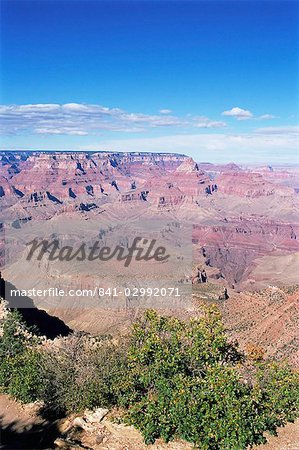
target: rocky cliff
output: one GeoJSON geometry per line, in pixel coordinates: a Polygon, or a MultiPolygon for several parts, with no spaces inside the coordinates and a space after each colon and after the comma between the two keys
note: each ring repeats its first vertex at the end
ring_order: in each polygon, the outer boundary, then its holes
{"type": "MultiPolygon", "coordinates": [[[[76,152],[72,151],[54,152],[0,152],[0,207],[3,219],[17,227],[55,217],[81,217],[87,220],[103,214],[123,222],[129,217],[174,217],[178,220],[187,222],[193,228],[192,237],[195,262],[204,256],[204,263],[219,270],[219,280],[225,280],[228,284],[239,288],[250,279],[253,286],[255,278],[251,275],[264,256],[284,257],[290,253],[298,252],[298,195],[295,189],[284,181],[290,178],[294,180],[296,170],[279,169],[277,180],[274,169],[260,168],[244,169],[232,163],[227,165],[199,164],[185,155],[157,153],[142,153],[76,152]]],[[[0,256],[3,264],[4,258],[2,243],[0,256]]],[[[280,281],[285,281],[282,273],[280,281]]]]}

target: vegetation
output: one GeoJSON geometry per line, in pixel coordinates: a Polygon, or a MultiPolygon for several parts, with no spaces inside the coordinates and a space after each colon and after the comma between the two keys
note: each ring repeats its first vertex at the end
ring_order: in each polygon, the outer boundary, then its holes
{"type": "Polygon", "coordinates": [[[25,327],[20,315],[17,311],[11,311],[3,322],[2,327],[2,333],[0,336],[0,391],[8,393],[24,402],[30,402],[38,399],[40,391],[42,380],[40,376],[42,355],[36,348],[38,340],[36,336],[32,334],[32,331],[25,327]]]}
{"type": "Polygon", "coordinates": [[[226,337],[219,311],[210,306],[202,317],[186,322],[173,318],[162,317],[153,311],[147,312],[143,320],[134,326],[128,354],[129,376],[131,380],[131,388],[125,405],[128,409],[127,420],[141,430],[147,443],[153,442],[157,437],[162,437],[167,441],[177,436],[196,444],[202,449],[244,449],[250,445],[265,442],[263,431],[275,432],[276,427],[294,419],[298,411],[299,377],[287,367],[269,363],[259,359],[247,361],[235,345],[230,344],[226,337]]]}
{"type": "Polygon", "coordinates": [[[147,311],[142,319],[134,325],[129,336],[120,343],[106,337],[95,343],[82,336],[74,336],[65,339],[59,348],[42,349],[38,343],[34,343],[16,313],[11,313],[4,321],[0,338],[0,379],[1,389],[24,401],[30,401],[40,398],[55,412],[70,412],[98,406],[121,407],[124,412],[123,419],[140,430],[147,444],[160,437],[167,441],[179,437],[193,443],[202,450],[246,449],[250,446],[264,442],[264,431],[274,433],[277,427],[295,419],[298,415],[299,383],[298,373],[291,370],[287,365],[265,360],[263,353],[259,348],[250,347],[246,356],[240,352],[236,344],[230,343],[226,336],[219,311],[214,307],[208,307],[200,317],[185,321],[170,317],[164,317],[151,310],[147,311]]]}
{"type": "Polygon", "coordinates": [[[42,371],[41,376],[44,381],[41,396],[48,406],[54,411],[58,413],[69,413],[99,406],[108,407],[117,404],[117,390],[118,382],[122,374],[125,373],[125,358],[124,347],[113,344],[110,339],[102,339],[97,346],[90,348],[88,340],[84,337],[74,336],[65,340],[59,350],[48,352],[44,354],[42,371]]]}

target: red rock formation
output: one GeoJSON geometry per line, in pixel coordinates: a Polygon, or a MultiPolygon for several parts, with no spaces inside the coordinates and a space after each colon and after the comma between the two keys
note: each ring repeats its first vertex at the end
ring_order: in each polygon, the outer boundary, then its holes
{"type": "Polygon", "coordinates": [[[274,357],[282,359],[288,359],[292,365],[299,367],[298,325],[299,315],[299,289],[280,289],[276,287],[270,287],[260,292],[254,293],[245,293],[233,295],[229,300],[222,308],[225,322],[232,337],[237,338],[243,348],[249,343],[260,346],[264,349],[268,357],[274,357]]]}
{"type": "Polygon", "coordinates": [[[276,195],[287,196],[292,195],[293,191],[292,189],[282,186],[278,186],[270,182],[265,180],[261,174],[253,172],[247,172],[234,171],[230,172],[224,172],[216,177],[215,181],[223,194],[234,195],[244,197],[254,198],[262,196],[267,196],[276,195]]]}
{"type": "Polygon", "coordinates": [[[271,169],[256,171],[242,169],[233,163],[226,165],[196,164],[192,159],[183,155],[167,154],[90,152],[1,152],[0,157],[0,207],[4,218],[12,221],[18,219],[25,221],[49,219],[54,216],[73,213],[86,215],[86,220],[108,209],[114,217],[124,219],[132,213],[156,215],[167,213],[177,214],[180,220],[187,221],[194,225],[193,236],[195,260],[205,248],[207,263],[212,267],[217,268],[229,284],[239,284],[245,281],[253,267],[255,259],[275,252],[298,252],[298,221],[296,217],[296,206],[297,198],[294,189],[273,181],[275,172],[271,169]]]}

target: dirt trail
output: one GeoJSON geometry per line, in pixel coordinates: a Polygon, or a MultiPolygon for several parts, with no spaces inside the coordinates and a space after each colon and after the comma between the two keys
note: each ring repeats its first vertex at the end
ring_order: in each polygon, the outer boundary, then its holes
{"type": "Polygon", "coordinates": [[[55,448],[53,443],[59,432],[55,423],[51,424],[38,414],[40,407],[38,404],[31,404],[23,405],[15,401],[8,396],[1,394],[0,397],[0,449],[8,449],[12,450],[21,449],[48,449],[55,448]]]}
{"type": "MultiPolygon", "coordinates": [[[[30,404],[24,406],[5,395],[0,395],[0,422],[1,430],[0,449],[4,450],[29,449],[33,450],[38,449],[58,449],[60,439],[59,438],[65,425],[65,421],[58,422],[54,424],[50,424],[38,415],[38,405],[30,404]],[[57,438],[57,445],[53,444],[57,438]]],[[[143,443],[142,439],[139,433],[131,427],[124,427],[121,425],[112,424],[109,420],[103,420],[101,434],[96,436],[86,434],[83,438],[81,442],[85,444],[90,444],[87,447],[73,446],[62,447],[65,449],[73,450],[81,448],[89,448],[95,450],[191,450],[192,446],[185,442],[173,442],[168,444],[158,441],[153,445],[147,446],[143,443]]],[[[288,424],[284,427],[278,430],[278,437],[270,436],[267,444],[253,448],[256,450],[298,450],[299,446],[299,420],[292,424],[288,424]]]]}
{"type": "Polygon", "coordinates": [[[285,427],[278,429],[278,437],[271,436],[267,436],[268,442],[267,444],[259,446],[254,448],[256,450],[299,450],[299,419],[294,424],[288,423],[285,427]]]}

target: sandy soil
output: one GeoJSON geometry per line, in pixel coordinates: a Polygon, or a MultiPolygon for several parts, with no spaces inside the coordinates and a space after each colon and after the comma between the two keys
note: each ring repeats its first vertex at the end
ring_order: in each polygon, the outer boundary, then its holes
{"type": "MultiPolygon", "coordinates": [[[[146,446],[138,432],[131,427],[125,427],[122,425],[117,425],[105,419],[101,424],[97,436],[86,434],[82,441],[86,447],[72,446],[62,447],[62,441],[58,438],[67,425],[68,419],[52,424],[50,424],[38,415],[39,405],[31,404],[24,406],[5,395],[0,395],[0,412],[1,431],[0,448],[9,450],[22,449],[56,449],[61,448],[68,449],[91,448],[95,450],[191,450],[193,446],[184,442],[173,442],[168,444],[158,441],[154,445],[146,446]]],[[[268,444],[253,448],[256,450],[298,450],[299,446],[299,420],[292,424],[287,424],[287,426],[279,429],[277,437],[270,436],[268,444]]]]}

